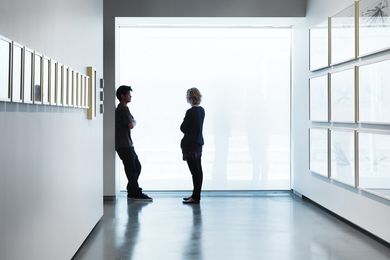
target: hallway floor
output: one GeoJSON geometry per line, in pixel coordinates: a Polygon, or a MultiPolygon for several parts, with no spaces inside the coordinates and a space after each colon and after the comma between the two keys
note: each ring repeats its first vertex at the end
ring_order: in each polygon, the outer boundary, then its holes
{"type": "Polygon", "coordinates": [[[182,192],[178,193],[147,193],[155,199],[152,203],[128,201],[124,194],[112,200],[104,200],[104,216],[73,259],[103,260],[126,259],[155,260],[159,259],[168,260],[194,260],[198,259],[209,260],[229,259],[246,260],[253,259],[276,260],[329,260],[333,259],[342,260],[368,260],[390,260],[390,249],[324,211],[311,203],[286,193],[231,193],[205,192],[200,205],[183,205],[181,199],[189,193],[182,192]]]}

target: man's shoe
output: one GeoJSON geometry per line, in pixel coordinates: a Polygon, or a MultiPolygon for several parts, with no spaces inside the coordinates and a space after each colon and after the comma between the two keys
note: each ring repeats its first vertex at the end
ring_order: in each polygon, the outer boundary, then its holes
{"type": "Polygon", "coordinates": [[[198,204],[201,202],[197,200],[192,199],[194,198],[189,198],[188,200],[184,200],[183,203],[184,204],[198,204]]]}
{"type": "Polygon", "coordinates": [[[190,197],[186,197],[182,199],[185,201],[186,201],[192,198],[191,196],[190,197]]]}
{"type": "Polygon", "coordinates": [[[138,196],[132,197],[134,200],[141,201],[152,201],[153,199],[147,195],[143,193],[139,194],[138,196]]]}

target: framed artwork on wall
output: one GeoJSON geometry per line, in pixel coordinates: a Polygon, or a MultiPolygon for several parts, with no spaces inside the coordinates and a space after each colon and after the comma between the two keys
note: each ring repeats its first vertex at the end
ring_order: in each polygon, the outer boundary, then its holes
{"type": "Polygon", "coordinates": [[[309,93],[310,101],[309,99],[310,107],[309,115],[311,121],[324,122],[329,122],[328,101],[328,74],[312,78],[309,79],[309,93]]]}
{"type": "Polygon", "coordinates": [[[386,132],[380,133],[360,132],[358,133],[359,141],[359,187],[368,191],[387,198],[390,198],[390,133],[386,132]]]}
{"type": "Polygon", "coordinates": [[[57,92],[56,99],[56,104],[60,106],[64,105],[63,104],[63,99],[64,101],[63,94],[63,64],[62,64],[58,62],[56,64],[56,76],[57,74],[56,83],[56,94],[57,92]]]}
{"type": "Polygon", "coordinates": [[[370,64],[359,67],[359,122],[365,123],[382,124],[390,124],[390,60],[386,60],[384,61],[370,64]]]}
{"type": "Polygon", "coordinates": [[[354,130],[335,130],[331,129],[331,166],[330,177],[335,180],[350,186],[356,187],[355,178],[355,150],[356,134],[354,130]]]}
{"type": "Polygon", "coordinates": [[[24,84],[23,91],[23,102],[26,103],[33,103],[33,71],[34,65],[33,67],[34,61],[34,51],[25,47],[24,48],[24,52],[23,59],[24,59],[23,66],[23,80],[24,84]]]}
{"type": "Polygon", "coordinates": [[[41,71],[42,77],[42,103],[45,104],[50,104],[50,95],[49,91],[50,91],[49,87],[50,83],[50,70],[49,63],[50,59],[48,57],[44,56],[42,58],[42,73],[41,71]]]}
{"type": "Polygon", "coordinates": [[[328,164],[329,159],[328,144],[329,133],[328,129],[324,128],[310,128],[309,131],[309,160],[309,168],[311,172],[321,175],[325,177],[329,177],[328,164]]]}
{"type": "Polygon", "coordinates": [[[85,108],[89,108],[88,97],[89,99],[89,83],[90,79],[89,77],[85,75],[84,80],[85,80],[84,87],[84,94],[85,92],[84,99],[84,106],[85,108]]]}
{"type": "Polygon", "coordinates": [[[49,72],[49,83],[50,81],[49,88],[49,101],[51,105],[56,105],[57,103],[57,85],[56,87],[57,81],[57,76],[56,61],[52,59],[50,59],[49,66],[50,67],[49,72]]]}
{"type": "Polygon", "coordinates": [[[11,101],[11,67],[12,47],[12,41],[2,36],[0,36],[0,101],[11,101]]]}
{"type": "Polygon", "coordinates": [[[34,70],[33,79],[33,103],[36,104],[42,104],[43,100],[42,77],[42,73],[41,75],[42,69],[42,54],[38,53],[39,52],[34,52],[34,67],[33,72],[34,70]]]}
{"type": "Polygon", "coordinates": [[[355,42],[356,34],[356,22],[355,15],[357,8],[357,3],[349,6],[330,18],[330,37],[331,46],[330,50],[331,54],[331,63],[332,65],[341,63],[347,61],[351,60],[357,57],[357,49],[356,51],[357,43],[355,42]]]}
{"type": "Polygon", "coordinates": [[[13,47],[12,54],[12,96],[11,101],[14,102],[22,102],[23,100],[23,46],[15,42],[13,42],[12,49],[13,47]]]}
{"type": "Polygon", "coordinates": [[[69,68],[68,69],[68,93],[67,91],[68,103],[67,101],[68,106],[73,106],[73,79],[74,75],[73,69],[69,68]]]}
{"type": "Polygon", "coordinates": [[[68,94],[67,96],[68,90],[68,67],[64,65],[62,67],[62,105],[64,106],[68,106],[68,94]]]}
{"type": "Polygon", "coordinates": [[[95,118],[96,116],[96,70],[92,67],[87,67],[87,74],[89,78],[89,86],[87,87],[88,91],[88,105],[87,118],[91,120],[95,118]]]}
{"type": "Polygon", "coordinates": [[[77,101],[78,107],[83,107],[82,100],[83,98],[82,93],[83,95],[82,90],[83,86],[82,83],[82,79],[83,75],[82,74],[78,72],[77,75],[77,87],[78,85],[77,92],[77,101]]]}
{"type": "Polygon", "coordinates": [[[329,58],[328,31],[328,20],[314,27],[309,30],[309,62],[310,70],[313,71],[323,68],[327,67],[329,64],[329,58]]]}
{"type": "Polygon", "coordinates": [[[330,85],[331,101],[331,121],[333,122],[352,123],[356,122],[355,101],[355,68],[348,69],[335,73],[331,73],[330,77],[331,81],[330,85]]]}
{"type": "Polygon", "coordinates": [[[360,0],[359,3],[359,56],[363,56],[388,49],[390,49],[390,20],[389,13],[390,9],[389,4],[390,0],[360,0]]]}

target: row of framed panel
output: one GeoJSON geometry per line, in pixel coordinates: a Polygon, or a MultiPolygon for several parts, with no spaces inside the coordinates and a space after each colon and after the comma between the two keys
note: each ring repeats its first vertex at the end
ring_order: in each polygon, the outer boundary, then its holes
{"type": "Polygon", "coordinates": [[[309,79],[310,117],[310,121],[323,122],[359,123],[382,124],[390,124],[390,60],[387,60],[379,62],[355,67],[341,71],[327,74],[309,79]]]}
{"type": "Polygon", "coordinates": [[[309,128],[309,157],[309,168],[312,173],[318,174],[356,188],[362,189],[386,198],[390,199],[390,132],[376,132],[359,130],[341,129],[313,128],[309,128]]]}
{"type": "Polygon", "coordinates": [[[349,6],[322,23],[315,27],[310,29],[310,48],[310,70],[312,71],[351,60],[385,50],[390,48],[390,33],[389,4],[390,0],[360,0],[349,6]]]}
{"type": "Polygon", "coordinates": [[[89,90],[90,78],[86,75],[76,71],[60,63],[41,54],[8,39],[4,37],[0,36],[0,101],[65,106],[83,108],[89,108],[89,90]]]}

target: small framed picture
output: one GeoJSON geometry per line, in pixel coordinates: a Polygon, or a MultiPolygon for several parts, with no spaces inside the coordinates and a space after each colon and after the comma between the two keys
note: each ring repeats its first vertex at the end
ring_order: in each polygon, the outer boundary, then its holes
{"type": "Polygon", "coordinates": [[[11,73],[12,41],[4,37],[0,36],[0,101],[11,101],[11,73]]]}
{"type": "Polygon", "coordinates": [[[73,106],[74,102],[73,101],[73,92],[74,84],[73,86],[74,81],[73,80],[74,76],[74,72],[73,69],[69,68],[68,69],[68,86],[67,97],[68,103],[67,101],[68,106],[73,106]]]}
{"type": "Polygon", "coordinates": [[[23,102],[25,103],[29,103],[29,104],[33,103],[33,81],[34,55],[34,51],[24,46],[23,65],[23,102]]]}
{"type": "Polygon", "coordinates": [[[58,106],[62,106],[63,104],[63,68],[63,64],[62,64],[58,62],[56,64],[56,76],[57,74],[56,83],[56,103],[58,106]]]}
{"type": "Polygon", "coordinates": [[[11,101],[14,102],[22,102],[23,100],[23,46],[15,42],[13,42],[12,65],[12,97],[11,101]]]}
{"type": "Polygon", "coordinates": [[[43,102],[43,97],[42,78],[42,70],[43,58],[42,54],[38,53],[39,52],[34,52],[34,67],[33,72],[34,70],[33,79],[33,83],[34,81],[33,88],[33,103],[36,104],[42,104],[43,102]]]}
{"type": "Polygon", "coordinates": [[[50,59],[49,66],[49,83],[50,81],[49,88],[49,101],[51,105],[56,105],[57,103],[57,85],[56,87],[57,81],[57,76],[56,61],[52,59],[50,59]]]}
{"type": "Polygon", "coordinates": [[[50,104],[50,95],[49,91],[50,91],[49,87],[50,83],[50,65],[49,67],[50,60],[48,57],[44,56],[42,58],[42,73],[41,71],[42,77],[42,103],[45,104],[50,104]]]}
{"type": "Polygon", "coordinates": [[[68,106],[68,67],[64,65],[62,67],[62,105],[64,106],[68,106]]]}

